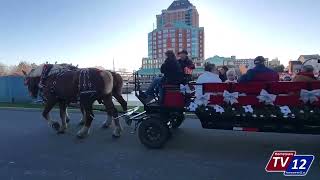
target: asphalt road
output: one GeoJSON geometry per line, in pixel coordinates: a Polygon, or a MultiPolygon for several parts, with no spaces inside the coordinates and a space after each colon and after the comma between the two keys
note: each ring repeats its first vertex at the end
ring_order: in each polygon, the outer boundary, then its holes
{"type": "MultiPolygon", "coordinates": [[[[131,134],[132,128],[126,126],[123,136],[119,139],[113,139],[111,129],[103,130],[99,128],[105,116],[101,114],[97,115],[90,135],[87,139],[79,140],[74,136],[79,128],[76,124],[80,117],[79,113],[71,113],[72,121],[67,133],[63,135],[57,135],[53,130],[48,128],[39,111],[0,110],[0,180],[105,180],[187,180],[191,179],[202,180],[214,180],[233,179],[237,180],[280,179],[320,179],[320,136],[267,133],[252,133],[201,129],[199,121],[195,119],[187,119],[181,128],[175,132],[173,137],[163,150],[150,150],[141,145],[136,134],[131,134]],[[316,158],[307,176],[302,178],[285,177],[280,173],[266,173],[264,169],[273,150],[296,150],[298,154],[314,154],[316,158]]],[[[53,113],[53,117],[58,117],[58,113],[53,113]]]]}

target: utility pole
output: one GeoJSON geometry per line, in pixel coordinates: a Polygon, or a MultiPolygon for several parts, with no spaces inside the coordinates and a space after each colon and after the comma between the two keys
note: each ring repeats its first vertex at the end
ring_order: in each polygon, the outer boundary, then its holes
{"type": "Polygon", "coordinates": [[[113,70],[115,73],[115,68],[114,57],[113,60],[113,70]]]}

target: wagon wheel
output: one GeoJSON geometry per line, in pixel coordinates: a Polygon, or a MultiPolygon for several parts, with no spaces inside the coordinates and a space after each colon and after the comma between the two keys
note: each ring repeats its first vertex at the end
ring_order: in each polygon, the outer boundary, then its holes
{"type": "Polygon", "coordinates": [[[172,129],[176,129],[180,127],[185,118],[183,113],[173,113],[169,115],[171,116],[170,117],[172,125],[172,129]]]}
{"type": "Polygon", "coordinates": [[[169,127],[160,119],[152,118],[154,119],[149,119],[142,122],[139,127],[139,136],[140,142],[146,146],[146,147],[156,149],[161,148],[164,146],[168,139],[170,133],[169,131],[169,127]]]}

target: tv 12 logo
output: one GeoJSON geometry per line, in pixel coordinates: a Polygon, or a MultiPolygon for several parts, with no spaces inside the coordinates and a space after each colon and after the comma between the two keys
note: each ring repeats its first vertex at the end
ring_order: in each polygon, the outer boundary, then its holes
{"type": "Polygon", "coordinates": [[[311,166],[314,159],[314,155],[296,155],[296,151],[274,151],[270,158],[270,159],[265,169],[268,172],[282,172],[286,176],[306,176],[311,166]]]}

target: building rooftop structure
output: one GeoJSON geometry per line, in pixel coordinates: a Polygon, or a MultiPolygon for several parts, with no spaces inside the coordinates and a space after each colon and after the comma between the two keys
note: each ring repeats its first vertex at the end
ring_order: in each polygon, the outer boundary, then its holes
{"type": "Polygon", "coordinates": [[[193,4],[188,1],[190,0],[175,0],[168,8],[168,9],[166,10],[171,11],[182,9],[186,9],[194,6],[193,5],[193,4]]]}

